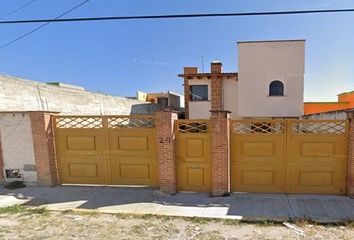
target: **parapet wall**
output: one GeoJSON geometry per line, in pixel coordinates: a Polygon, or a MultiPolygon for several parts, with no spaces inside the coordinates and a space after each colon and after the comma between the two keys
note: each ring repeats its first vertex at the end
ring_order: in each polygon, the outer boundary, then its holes
{"type": "Polygon", "coordinates": [[[86,91],[79,88],[73,88],[66,86],[54,85],[33,81],[25,80],[7,76],[0,76],[0,111],[44,111],[57,112],[65,114],[114,114],[118,115],[141,114],[150,114],[156,111],[159,107],[155,104],[152,104],[134,99],[108,95],[86,91]]]}

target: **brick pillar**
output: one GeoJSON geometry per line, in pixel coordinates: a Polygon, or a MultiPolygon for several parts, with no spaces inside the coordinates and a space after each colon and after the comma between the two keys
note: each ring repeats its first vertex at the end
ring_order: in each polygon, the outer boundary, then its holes
{"type": "Polygon", "coordinates": [[[222,63],[217,61],[213,61],[211,64],[211,109],[214,110],[222,110],[223,108],[222,97],[223,99],[222,92],[222,63]]]}
{"type": "Polygon", "coordinates": [[[354,114],[351,115],[349,119],[349,129],[348,148],[348,162],[347,167],[348,171],[347,184],[347,195],[354,196],[354,114]]]}
{"type": "Polygon", "coordinates": [[[52,119],[50,113],[40,112],[31,112],[30,115],[33,143],[38,183],[42,185],[46,185],[53,186],[58,184],[58,178],[56,162],[54,141],[52,125],[52,119]]]}
{"type": "Polygon", "coordinates": [[[229,186],[230,177],[229,170],[230,163],[229,156],[229,122],[228,115],[229,111],[219,110],[210,110],[211,114],[210,126],[211,136],[211,149],[212,171],[212,196],[221,196],[230,191],[229,186]]]}
{"type": "Polygon", "coordinates": [[[2,151],[1,136],[1,130],[0,133],[0,181],[3,180],[4,180],[4,166],[3,155],[2,151]]]}
{"type": "Polygon", "coordinates": [[[184,91],[185,113],[185,118],[188,119],[189,119],[189,110],[190,92],[189,79],[188,75],[198,74],[198,68],[196,67],[184,67],[184,91]]]}
{"type": "Polygon", "coordinates": [[[160,111],[156,113],[156,131],[158,154],[159,176],[159,186],[161,191],[173,194],[177,193],[176,192],[176,183],[177,185],[176,176],[176,167],[175,150],[174,127],[174,123],[177,118],[177,114],[170,111],[160,111]]]}

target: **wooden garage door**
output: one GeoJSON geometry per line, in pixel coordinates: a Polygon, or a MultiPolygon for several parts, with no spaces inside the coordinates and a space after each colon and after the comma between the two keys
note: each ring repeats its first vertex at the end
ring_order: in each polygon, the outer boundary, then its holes
{"type": "Polygon", "coordinates": [[[182,191],[211,192],[211,158],[210,145],[209,120],[177,120],[175,125],[176,141],[177,174],[177,190],[182,191]]]}
{"type": "Polygon", "coordinates": [[[292,193],[310,193],[333,194],[345,194],[346,188],[346,179],[348,128],[348,122],[335,120],[288,120],[288,127],[287,184],[287,192],[292,193]]]}
{"type": "Polygon", "coordinates": [[[286,134],[284,122],[282,121],[271,120],[266,122],[260,121],[243,120],[241,121],[231,121],[231,191],[238,192],[254,192],[277,193],[285,192],[286,138],[286,134]]]}
{"type": "Polygon", "coordinates": [[[336,120],[239,120],[231,122],[231,190],[238,192],[294,193],[345,194],[346,162],[348,125],[346,121],[336,120]]]}
{"type": "Polygon", "coordinates": [[[61,183],[76,184],[106,184],[129,185],[139,185],[158,186],[157,165],[157,154],[155,126],[155,120],[153,116],[54,116],[55,137],[57,157],[60,179],[61,183]]]}

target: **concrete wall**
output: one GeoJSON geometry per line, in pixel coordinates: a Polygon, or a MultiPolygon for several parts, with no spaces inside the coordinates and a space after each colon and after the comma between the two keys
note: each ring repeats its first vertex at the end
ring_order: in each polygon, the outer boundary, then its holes
{"type": "Polygon", "coordinates": [[[306,115],[305,114],[304,119],[310,119],[327,120],[346,120],[347,118],[348,113],[346,111],[342,110],[343,111],[337,111],[321,113],[306,115]]]}
{"type": "Polygon", "coordinates": [[[238,108],[239,116],[244,117],[297,117],[303,115],[303,99],[305,43],[303,40],[293,41],[275,41],[253,42],[242,42],[238,43],[238,100],[238,108]],[[269,96],[269,84],[274,80],[279,80],[283,82],[284,86],[284,96],[269,96]]]}
{"type": "Polygon", "coordinates": [[[32,81],[25,80],[7,76],[0,76],[0,111],[43,111],[60,112],[64,114],[116,114],[120,115],[139,114],[147,114],[152,113],[158,109],[156,105],[145,102],[123,97],[119,97],[96,93],[90,92],[80,89],[53,85],[32,81]]]}
{"type": "Polygon", "coordinates": [[[4,177],[5,175],[5,169],[20,169],[23,176],[23,180],[29,182],[33,182],[37,181],[36,172],[34,168],[35,164],[35,160],[33,144],[31,125],[30,118],[28,113],[0,113],[0,139],[2,150],[2,156],[4,164],[4,177]]]}
{"type": "Polygon", "coordinates": [[[223,91],[223,105],[225,110],[231,111],[230,118],[233,119],[237,119],[238,117],[238,93],[237,86],[238,86],[237,82],[235,78],[232,78],[228,79],[223,79],[222,85],[223,91]]]}
{"type": "Polygon", "coordinates": [[[210,101],[190,101],[189,104],[189,119],[206,119],[210,118],[211,102],[210,103],[211,97],[211,85],[210,80],[209,80],[205,78],[201,79],[189,80],[189,86],[194,85],[208,85],[208,100],[210,101]]]}

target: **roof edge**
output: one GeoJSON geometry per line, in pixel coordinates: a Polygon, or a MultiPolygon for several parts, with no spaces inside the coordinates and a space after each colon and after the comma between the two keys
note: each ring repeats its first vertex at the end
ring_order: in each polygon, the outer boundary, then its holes
{"type": "Polygon", "coordinates": [[[350,102],[304,102],[304,104],[347,104],[350,102]]]}
{"type": "Polygon", "coordinates": [[[190,73],[184,74],[184,73],[176,75],[179,77],[183,77],[187,76],[185,77],[201,76],[206,76],[219,75],[232,76],[230,75],[238,76],[238,72],[225,72],[221,73],[190,73]]]}
{"type": "Polygon", "coordinates": [[[244,43],[255,43],[270,42],[304,42],[307,40],[303,39],[290,39],[288,40],[255,40],[251,41],[253,40],[247,41],[237,41],[237,44],[244,43]]]}

